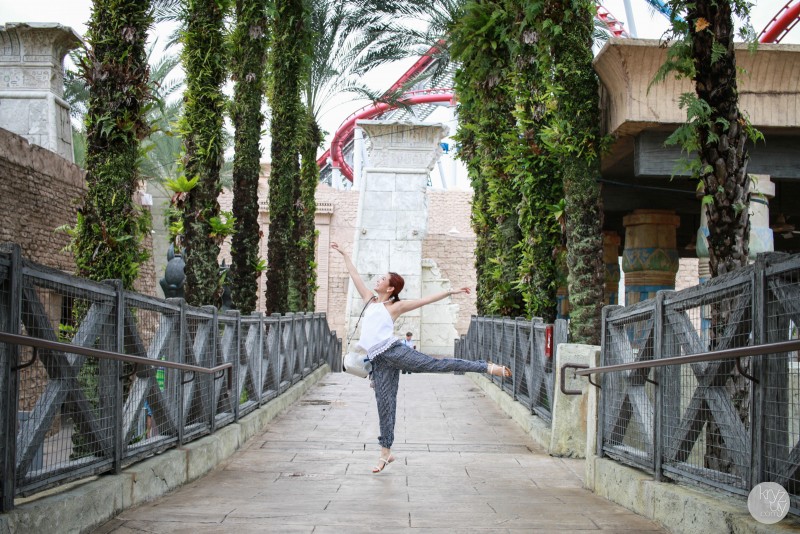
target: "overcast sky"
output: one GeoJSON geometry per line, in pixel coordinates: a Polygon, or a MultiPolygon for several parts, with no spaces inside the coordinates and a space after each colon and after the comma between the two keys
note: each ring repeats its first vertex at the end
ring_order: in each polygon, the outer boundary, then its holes
{"type": "MultiPolygon", "coordinates": [[[[86,22],[90,18],[91,0],[0,0],[0,25],[9,22],[55,22],[74,28],[81,36],[86,30],[86,22]]],[[[652,10],[644,0],[631,0],[634,20],[639,38],[660,38],[667,25],[666,18],[652,10]]],[[[778,11],[786,4],[786,0],[757,0],[752,10],[752,22],[756,32],[760,32],[778,11]]],[[[322,125],[325,130],[332,133],[350,113],[366,104],[365,100],[357,103],[344,100],[339,102],[323,116],[322,125]]],[[[367,82],[377,90],[387,88],[409,67],[413,60],[409,60],[377,74],[367,82]]],[[[621,21],[626,22],[626,13],[623,0],[604,0],[603,5],[611,14],[621,21]]],[[[800,24],[784,39],[783,43],[800,43],[800,24]]],[[[167,39],[163,36],[158,40],[162,43],[167,39]]],[[[625,24],[626,28],[630,29],[630,24],[625,24]]]]}

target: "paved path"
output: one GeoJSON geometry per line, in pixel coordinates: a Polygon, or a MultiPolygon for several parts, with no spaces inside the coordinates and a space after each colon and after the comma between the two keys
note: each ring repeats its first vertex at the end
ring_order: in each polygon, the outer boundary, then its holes
{"type": "Polygon", "coordinates": [[[98,529],[95,533],[185,533],[232,532],[238,534],[262,532],[354,534],[384,532],[452,533],[565,532],[663,532],[656,524],[582,489],[583,461],[548,457],[467,377],[450,375],[402,375],[394,452],[397,459],[385,472],[374,476],[370,471],[379,456],[377,416],[373,394],[366,381],[344,374],[331,374],[225,463],[206,476],[154,502],[129,510],[98,529]]]}

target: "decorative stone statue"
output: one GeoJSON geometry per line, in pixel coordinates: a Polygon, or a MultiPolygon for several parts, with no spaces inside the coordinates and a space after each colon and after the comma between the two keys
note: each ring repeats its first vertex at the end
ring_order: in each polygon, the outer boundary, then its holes
{"type": "Polygon", "coordinates": [[[168,261],[165,270],[165,276],[160,280],[160,284],[166,298],[184,298],[184,294],[185,272],[184,274],[185,263],[181,254],[175,252],[174,244],[170,244],[167,255],[168,261]]]}

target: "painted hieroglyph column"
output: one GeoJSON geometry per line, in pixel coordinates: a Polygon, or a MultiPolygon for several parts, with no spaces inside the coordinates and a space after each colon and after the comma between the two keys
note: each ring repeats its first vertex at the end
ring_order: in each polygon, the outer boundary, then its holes
{"type": "Polygon", "coordinates": [[[625,276],[625,305],[628,306],[656,296],[657,291],[662,290],[675,289],[675,278],[679,264],[679,257],[676,245],[676,231],[681,220],[672,210],[658,210],[638,209],[623,218],[623,224],[626,229],[622,266],[625,276]]]}
{"type": "Polygon", "coordinates": [[[0,126],[25,138],[30,142],[59,154],[70,162],[74,162],[72,133],[68,103],[64,100],[63,69],[63,59],[70,50],[77,48],[82,44],[82,40],[71,28],[51,23],[9,23],[0,27],[0,126]]]}
{"type": "MultiPolygon", "coordinates": [[[[396,272],[405,278],[405,287],[400,298],[412,299],[421,297],[422,279],[422,244],[427,231],[427,187],[430,173],[441,154],[440,142],[448,133],[448,128],[440,124],[432,125],[413,122],[381,121],[364,120],[356,123],[364,130],[369,146],[368,158],[362,171],[354,248],[352,256],[355,266],[371,290],[378,277],[390,271],[396,272]]],[[[352,333],[362,307],[362,301],[351,282],[348,292],[348,336],[352,333]]],[[[396,332],[420,332],[420,309],[403,316],[396,324],[396,332]]],[[[352,336],[357,341],[359,332],[352,336]]]]}

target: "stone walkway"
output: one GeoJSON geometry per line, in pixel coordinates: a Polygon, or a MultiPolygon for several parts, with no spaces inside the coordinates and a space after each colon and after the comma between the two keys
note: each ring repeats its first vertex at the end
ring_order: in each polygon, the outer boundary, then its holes
{"type": "Polygon", "coordinates": [[[139,532],[164,533],[257,532],[353,534],[383,532],[467,533],[554,532],[664,532],[654,523],[582,489],[583,461],[548,457],[468,377],[449,375],[401,375],[394,456],[398,459],[384,472],[373,476],[371,468],[379,457],[377,416],[373,395],[366,381],[342,373],[329,375],[226,462],[208,475],[156,501],[125,512],[94,532],[117,534],[139,532]]]}

